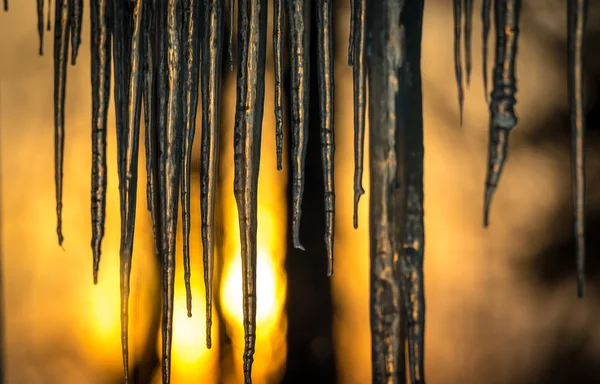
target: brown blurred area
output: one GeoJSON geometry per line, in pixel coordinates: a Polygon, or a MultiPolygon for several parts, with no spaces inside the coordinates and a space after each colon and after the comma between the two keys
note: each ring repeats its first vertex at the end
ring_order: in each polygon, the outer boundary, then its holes
{"type": "MultiPolygon", "coordinates": [[[[588,280],[584,299],[576,298],[571,220],[570,154],[566,76],[566,4],[558,0],[524,4],[517,68],[519,124],[511,135],[508,161],[492,207],[490,228],[482,229],[483,182],[487,155],[487,110],[482,85],[480,2],[475,2],[473,40],[473,70],[466,94],[464,124],[459,128],[457,96],[452,57],[452,9],[450,0],[426,0],[422,64],[425,127],[426,319],[426,374],[429,384],[600,383],[600,264],[597,260],[600,242],[595,234],[600,228],[600,106],[598,95],[600,88],[600,4],[590,1],[588,48],[588,132],[587,153],[588,195],[588,280]]],[[[0,155],[5,376],[7,383],[121,383],[118,293],[118,266],[119,222],[113,104],[109,120],[107,218],[99,285],[92,285],[90,196],[91,116],[88,16],[84,17],[84,37],[77,66],[68,69],[64,194],[64,251],[56,241],[53,169],[53,93],[52,32],[45,33],[45,55],[38,58],[35,3],[12,0],[10,13],[0,13],[0,155]]],[[[319,338],[310,339],[314,356],[332,355],[336,383],[363,384],[371,382],[368,304],[368,191],[360,203],[360,229],[352,229],[353,122],[351,68],[347,67],[348,3],[337,1],[335,13],[336,147],[336,270],[331,280],[331,317],[322,321],[331,328],[331,349],[319,338]]],[[[148,350],[156,350],[155,325],[158,263],[152,252],[151,227],[145,205],[145,172],[140,172],[131,308],[131,339],[135,362],[142,362],[148,350]]],[[[237,351],[233,360],[221,361],[238,347],[229,343],[206,352],[203,337],[203,305],[200,300],[181,337],[199,342],[187,346],[195,357],[175,363],[174,382],[235,382],[230,371],[242,362],[237,351]]],[[[267,85],[261,171],[261,206],[266,207],[262,230],[277,235],[287,231],[284,202],[286,172],[275,174],[272,55],[269,40],[267,85]]],[[[231,74],[224,83],[223,134],[222,188],[225,220],[233,220],[231,152],[235,86],[231,74]]],[[[275,348],[259,360],[263,366],[275,356],[279,358],[275,372],[266,372],[264,382],[328,382],[323,375],[300,364],[296,377],[282,376],[287,363],[280,361],[287,352],[289,369],[294,361],[292,344],[275,348]]],[[[204,296],[201,262],[197,257],[193,264],[194,301],[204,296]]],[[[200,251],[198,208],[193,204],[192,249],[200,251]]],[[[235,331],[217,324],[212,336],[235,331]]],[[[313,238],[323,239],[310,223],[304,223],[313,238]]],[[[197,172],[193,182],[192,199],[198,199],[197,172]]],[[[281,314],[279,332],[286,332],[285,313],[281,314]]],[[[281,267],[284,256],[273,258],[274,268],[281,267]]],[[[182,275],[177,273],[177,292],[182,293],[182,275]]],[[[495,58],[491,33],[489,63],[495,58]]],[[[309,248],[302,257],[310,258],[317,252],[309,248]]],[[[368,167],[363,184],[368,187],[368,167]]],[[[272,249],[284,247],[276,240],[272,249]]],[[[309,184],[304,195],[312,195],[309,184]]]]}

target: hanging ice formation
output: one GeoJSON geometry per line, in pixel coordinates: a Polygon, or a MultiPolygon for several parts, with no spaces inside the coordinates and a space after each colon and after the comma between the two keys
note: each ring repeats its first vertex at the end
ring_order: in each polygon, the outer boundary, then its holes
{"type": "MultiPolygon", "coordinates": [[[[184,239],[184,265],[188,312],[191,316],[190,275],[190,166],[200,81],[202,85],[201,199],[204,281],[206,286],[207,346],[211,345],[215,205],[220,133],[221,66],[225,53],[231,71],[234,67],[235,0],[188,0],[142,1],[90,0],[91,23],[92,121],[92,181],[91,185],[93,277],[97,282],[104,227],[107,183],[106,138],[112,62],[115,69],[115,100],[121,223],[121,312],[124,373],[128,380],[128,298],[134,234],[141,104],[144,108],[148,209],[151,213],[155,251],[162,259],[162,383],[170,383],[177,214],[181,197],[184,239]]],[[[411,384],[424,383],[424,321],[423,128],[420,62],[424,0],[380,0],[369,3],[365,0],[350,0],[351,11],[348,62],[353,68],[354,96],[354,226],[358,226],[358,203],[363,191],[362,183],[367,87],[370,129],[370,206],[371,315],[373,382],[404,382],[408,368],[411,384]]],[[[274,0],[273,25],[277,167],[282,169],[283,145],[283,36],[289,34],[291,73],[290,136],[292,140],[293,246],[302,248],[299,237],[309,114],[311,4],[316,7],[317,53],[316,65],[319,84],[319,108],[326,225],[325,241],[329,274],[333,272],[334,184],[334,134],[333,17],[331,0],[274,0]]],[[[268,0],[238,0],[237,98],[234,133],[234,190],[239,216],[243,280],[244,368],[245,383],[250,383],[256,333],[257,198],[264,96],[268,0]]],[[[490,107],[490,138],[484,221],[487,226],[489,207],[506,157],[509,131],[518,123],[515,112],[517,38],[521,0],[482,0],[484,92],[487,100],[487,43],[493,6],[496,35],[496,51],[490,107]]],[[[572,128],[574,225],[576,239],[578,295],[583,296],[585,247],[584,96],[584,65],[587,0],[568,0],[568,78],[572,128]]],[[[71,60],[74,65],[81,42],[83,0],[55,0],[54,65],[55,182],[58,241],[62,245],[62,190],[67,62],[71,43],[71,60]]],[[[461,119],[463,98],[461,36],[464,32],[466,82],[468,87],[471,69],[471,23],[474,0],[454,0],[454,53],[461,119]]],[[[37,0],[39,52],[43,52],[44,0],[37,0]]],[[[50,29],[50,10],[46,26],[50,29]]]]}

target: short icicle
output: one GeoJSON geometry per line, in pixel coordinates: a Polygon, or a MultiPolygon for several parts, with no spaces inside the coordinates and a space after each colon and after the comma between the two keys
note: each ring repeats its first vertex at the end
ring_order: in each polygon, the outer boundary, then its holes
{"type": "Polygon", "coordinates": [[[69,0],[70,4],[71,19],[70,23],[71,27],[71,41],[72,51],[71,64],[75,65],[78,54],[78,50],[81,43],[81,34],[83,18],[83,0],[69,0]]]}
{"type": "Polygon", "coordinates": [[[470,77],[472,69],[472,52],[471,45],[473,10],[473,0],[464,0],[464,38],[465,60],[465,68],[466,82],[467,88],[470,84],[470,77]]]}
{"type": "Polygon", "coordinates": [[[305,163],[308,138],[310,80],[309,82],[310,59],[310,0],[286,0],[290,42],[290,50],[291,82],[290,86],[291,100],[292,150],[292,226],[293,246],[298,249],[305,250],[300,241],[300,227],[302,211],[302,200],[305,183],[305,163]]]}
{"type": "Polygon", "coordinates": [[[234,192],[238,211],[241,242],[243,302],[243,321],[245,337],[244,356],[244,380],[246,384],[252,384],[251,373],[256,340],[256,287],[258,183],[264,100],[264,89],[268,0],[239,0],[237,92],[236,113],[234,131],[234,192]]]}
{"type": "Polygon", "coordinates": [[[285,13],[283,3],[286,0],[274,0],[273,21],[273,40],[274,62],[275,90],[275,108],[276,130],[276,143],[277,169],[282,171],[283,153],[283,100],[284,96],[283,83],[283,43],[284,21],[285,13]]]}
{"type": "Polygon", "coordinates": [[[201,164],[201,190],[200,194],[201,210],[201,231],[203,247],[203,259],[206,302],[206,339],[207,347],[211,349],[212,343],[211,333],[212,323],[213,280],[215,244],[215,218],[216,188],[218,181],[221,92],[221,69],[223,53],[223,38],[225,14],[225,0],[204,0],[203,47],[203,58],[201,74],[202,92],[202,109],[201,164]]]}
{"type": "Polygon", "coordinates": [[[353,45],[353,52],[355,56],[353,60],[353,82],[354,104],[354,198],[353,225],[355,229],[358,228],[358,208],[361,196],[365,193],[362,182],[364,165],[364,148],[365,128],[366,102],[366,79],[365,64],[366,34],[365,19],[367,0],[353,0],[355,11],[354,22],[355,24],[353,34],[354,38],[353,45]]]}
{"type": "Polygon", "coordinates": [[[44,0],[37,0],[37,15],[39,43],[39,55],[42,56],[43,54],[43,44],[44,38],[43,40],[44,32],[44,0]]]}
{"type": "Polygon", "coordinates": [[[491,97],[490,111],[488,167],[486,177],[484,203],[484,226],[487,227],[489,220],[489,212],[492,198],[498,184],[507,154],[509,132],[517,125],[517,118],[514,111],[516,89],[515,63],[517,51],[517,45],[519,30],[519,15],[521,7],[521,0],[496,0],[495,5],[496,49],[496,56],[493,77],[493,89],[491,97]]]}
{"type": "Polygon", "coordinates": [[[454,39],[454,58],[455,76],[458,92],[459,114],[459,122],[462,127],[463,115],[464,93],[462,75],[461,44],[461,34],[462,28],[461,24],[463,3],[464,0],[453,0],[454,39]]]}

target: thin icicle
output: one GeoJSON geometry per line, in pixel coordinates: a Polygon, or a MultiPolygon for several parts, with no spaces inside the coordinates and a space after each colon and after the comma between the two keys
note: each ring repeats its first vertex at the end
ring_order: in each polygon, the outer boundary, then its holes
{"type": "Polygon", "coordinates": [[[496,56],[493,81],[494,86],[491,97],[490,112],[490,123],[489,132],[490,136],[488,166],[486,179],[484,203],[484,227],[489,224],[489,212],[492,198],[499,181],[507,153],[509,132],[517,125],[517,118],[514,111],[516,87],[515,62],[517,51],[517,43],[519,31],[519,16],[521,5],[521,0],[495,0],[496,56]]]}
{"type": "Polygon", "coordinates": [[[198,104],[199,73],[200,59],[200,0],[184,0],[184,17],[183,56],[184,67],[183,78],[184,109],[183,119],[184,123],[181,180],[181,190],[183,245],[184,277],[186,292],[187,317],[192,317],[192,298],[190,281],[191,277],[190,264],[190,195],[191,191],[190,187],[192,155],[196,124],[196,116],[198,104]]]}
{"type": "Polygon", "coordinates": [[[56,8],[55,21],[56,19],[54,46],[54,129],[55,139],[54,143],[55,155],[55,183],[58,243],[61,247],[64,240],[62,232],[62,200],[63,178],[65,108],[67,67],[69,46],[68,48],[70,27],[69,20],[70,11],[69,6],[69,0],[56,0],[56,8]]]}
{"type": "Polygon", "coordinates": [[[7,12],[9,8],[8,5],[8,0],[4,0],[4,11],[7,12]]]}
{"type": "Polygon", "coordinates": [[[48,4],[47,21],[47,30],[50,31],[51,29],[51,8],[52,0],[48,0],[48,4]]]}
{"type": "Polygon", "coordinates": [[[355,9],[354,24],[354,44],[353,75],[354,111],[354,201],[353,224],[354,228],[358,228],[358,207],[361,196],[365,193],[362,183],[364,164],[364,146],[365,126],[366,104],[366,79],[365,64],[366,34],[365,19],[367,0],[353,0],[355,9]]]}
{"type": "Polygon", "coordinates": [[[356,20],[355,6],[356,0],[350,0],[350,28],[348,48],[348,65],[352,67],[354,63],[355,49],[355,26],[356,20]]]}
{"type": "Polygon", "coordinates": [[[283,46],[284,16],[285,14],[283,3],[284,0],[274,0],[273,23],[273,39],[274,61],[275,89],[275,107],[276,129],[276,139],[277,169],[282,171],[283,151],[283,99],[284,95],[283,86],[283,54],[282,56],[283,46]]]}
{"type": "Polygon", "coordinates": [[[401,288],[394,246],[394,231],[393,220],[395,212],[393,205],[393,196],[399,155],[395,148],[397,131],[400,122],[397,109],[399,92],[399,70],[403,63],[404,37],[400,22],[400,18],[406,6],[403,0],[374,1],[366,14],[366,35],[369,39],[368,60],[369,111],[370,179],[370,307],[372,351],[372,383],[404,383],[405,373],[403,326],[403,318],[401,302],[401,288]]]}
{"type": "Polygon", "coordinates": [[[567,0],[568,31],[568,73],[570,116],[570,120],[572,135],[572,177],[574,208],[574,228],[576,243],[577,288],[578,296],[583,298],[585,279],[585,208],[586,188],[584,140],[585,128],[585,105],[584,92],[585,82],[584,77],[585,45],[585,34],[587,19],[588,0],[567,0]]]}
{"type": "Polygon", "coordinates": [[[305,183],[305,164],[308,136],[310,83],[309,79],[310,61],[310,0],[286,0],[289,29],[290,43],[291,84],[290,88],[291,96],[292,155],[292,172],[293,176],[292,187],[292,198],[293,202],[292,217],[292,224],[293,244],[295,248],[305,250],[300,241],[300,227],[302,211],[302,200],[305,183]]]}
{"type": "Polygon", "coordinates": [[[233,50],[234,42],[235,18],[235,0],[229,0],[229,23],[228,54],[228,63],[229,71],[234,71],[234,54],[233,50]]]}
{"type": "Polygon", "coordinates": [[[245,338],[244,357],[244,376],[246,384],[252,383],[251,374],[256,337],[256,270],[257,248],[257,203],[261,140],[264,103],[264,89],[268,0],[239,0],[237,95],[236,114],[234,132],[234,160],[235,164],[234,193],[238,210],[241,242],[243,301],[243,319],[245,338]]]}
{"type": "Polygon", "coordinates": [[[212,307],[215,234],[214,226],[215,218],[216,188],[218,180],[221,90],[221,69],[223,53],[223,38],[225,11],[225,0],[204,0],[204,17],[203,46],[202,50],[204,59],[202,63],[202,109],[201,164],[201,207],[204,277],[206,300],[206,339],[207,347],[211,348],[212,307]]]}
{"type": "Polygon", "coordinates": [[[470,78],[472,67],[472,56],[471,43],[472,27],[473,5],[473,0],[464,0],[464,35],[465,57],[465,64],[466,82],[467,88],[470,84],[470,78]]]}
{"type": "Polygon", "coordinates": [[[39,55],[42,56],[43,54],[43,46],[44,24],[44,0],[37,0],[37,12],[38,24],[39,46],[39,55]]]}
{"type": "Polygon", "coordinates": [[[334,84],[333,51],[332,42],[333,38],[332,17],[332,0],[317,0],[317,5],[318,55],[318,73],[319,91],[321,152],[324,185],[325,211],[325,240],[328,263],[327,275],[331,276],[333,272],[334,221],[335,217],[334,158],[335,147],[334,132],[334,84]]]}
{"type": "Polygon", "coordinates": [[[101,255],[101,245],[104,234],[106,197],[107,175],[106,153],[107,119],[110,97],[111,73],[111,39],[112,35],[109,23],[112,7],[111,0],[93,0],[90,7],[91,17],[91,48],[92,100],[92,182],[91,197],[92,225],[93,277],[94,284],[97,284],[100,259],[101,255]]]}
{"type": "MultiPolygon", "coordinates": [[[[71,39],[72,51],[71,64],[75,66],[78,53],[78,50],[81,43],[81,35],[83,12],[83,0],[69,0],[71,4],[70,3],[71,19],[71,39]]],[[[135,0],[130,0],[131,2],[135,0]]]]}
{"type": "Polygon", "coordinates": [[[482,47],[483,51],[482,55],[483,73],[483,82],[485,98],[486,102],[489,103],[488,82],[488,67],[487,63],[488,57],[488,40],[490,27],[491,23],[490,16],[491,12],[492,0],[483,0],[482,5],[482,47]]]}
{"type": "Polygon", "coordinates": [[[462,127],[463,115],[464,93],[463,87],[462,74],[461,45],[461,34],[462,2],[466,0],[453,0],[453,9],[454,31],[454,55],[455,77],[458,91],[459,117],[460,124],[462,127]]]}

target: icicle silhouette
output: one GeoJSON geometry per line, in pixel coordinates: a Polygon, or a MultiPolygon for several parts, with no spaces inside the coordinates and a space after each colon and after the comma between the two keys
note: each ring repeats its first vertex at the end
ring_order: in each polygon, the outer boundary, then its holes
{"type": "Polygon", "coordinates": [[[50,31],[51,29],[51,8],[52,0],[48,0],[48,4],[47,21],[47,30],[50,31]]]}
{"type": "Polygon", "coordinates": [[[112,9],[111,0],[94,0],[90,2],[91,30],[92,118],[92,178],[91,201],[92,225],[93,275],[94,285],[98,280],[98,275],[101,252],[101,245],[104,234],[107,178],[106,150],[107,124],[107,119],[110,97],[111,75],[111,41],[112,33],[109,22],[112,9]]]}
{"type": "Polygon", "coordinates": [[[293,244],[295,248],[304,250],[299,238],[302,209],[302,202],[305,180],[305,163],[308,138],[309,110],[309,103],[310,37],[310,0],[286,0],[290,41],[291,87],[290,85],[291,99],[292,152],[292,172],[293,176],[292,189],[293,208],[292,223],[293,244]]]}
{"type": "Polygon", "coordinates": [[[4,11],[6,11],[7,12],[9,8],[8,5],[8,0],[4,0],[4,11]]]}
{"type": "Polygon", "coordinates": [[[355,35],[354,37],[355,31],[355,18],[356,20],[355,4],[356,0],[350,0],[350,28],[348,48],[348,65],[353,67],[355,52],[354,54],[355,35]]]}
{"type": "Polygon", "coordinates": [[[221,69],[223,53],[223,38],[225,10],[224,0],[204,0],[204,32],[202,40],[203,44],[202,81],[202,109],[201,166],[201,212],[202,224],[201,228],[203,247],[204,278],[206,299],[206,337],[207,347],[211,348],[212,307],[215,234],[214,228],[215,216],[216,188],[218,179],[219,143],[221,92],[221,69]]]}
{"type": "Polygon", "coordinates": [[[491,118],[489,130],[490,134],[488,166],[486,180],[484,204],[484,226],[488,225],[491,200],[497,187],[506,157],[509,132],[517,125],[517,118],[514,111],[516,87],[515,62],[517,51],[517,42],[519,30],[519,16],[521,5],[521,0],[495,0],[496,56],[493,81],[494,87],[491,97],[490,112],[491,118]]]}
{"type": "Polygon", "coordinates": [[[462,76],[461,43],[460,45],[461,37],[461,29],[462,7],[462,2],[466,0],[453,0],[454,37],[454,55],[455,77],[458,91],[459,117],[460,124],[462,127],[463,116],[464,94],[462,76]]]}
{"type": "Polygon", "coordinates": [[[65,108],[67,67],[68,57],[68,48],[70,27],[69,20],[70,9],[69,8],[69,0],[56,0],[54,52],[54,130],[55,136],[54,141],[55,157],[55,183],[58,243],[61,247],[64,239],[62,232],[62,200],[63,178],[65,108]]]}
{"type": "Polygon", "coordinates": [[[577,252],[576,264],[577,268],[577,290],[579,298],[583,297],[585,278],[584,268],[585,264],[585,205],[586,189],[584,140],[585,124],[584,86],[585,34],[587,19],[588,0],[567,0],[568,31],[568,79],[570,114],[570,120],[572,135],[572,177],[574,208],[574,229],[577,252]]]}
{"type": "Polygon", "coordinates": [[[184,30],[181,0],[166,0],[157,2],[159,10],[157,20],[159,36],[159,67],[158,71],[159,123],[159,138],[160,146],[159,173],[160,199],[162,230],[161,238],[162,252],[162,366],[163,384],[170,384],[172,334],[173,330],[173,311],[176,241],[178,210],[178,200],[182,146],[183,126],[183,104],[184,98],[182,90],[183,86],[182,65],[183,50],[181,38],[184,30]]]}
{"type": "Polygon", "coordinates": [[[485,99],[489,104],[488,81],[488,67],[487,63],[488,57],[488,41],[490,26],[491,24],[490,17],[492,2],[492,0],[483,0],[482,5],[482,46],[483,54],[482,52],[483,75],[483,83],[484,89],[485,99]]]}
{"type": "Polygon", "coordinates": [[[184,104],[183,119],[184,123],[182,167],[181,174],[181,190],[183,245],[184,275],[186,294],[187,316],[192,317],[192,298],[190,280],[191,273],[190,268],[190,251],[189,247],[190,231],[190,187],[192,152],[195,133],[197,108],[198,104],[199,73],[200,59],[200,0],[184,0],[185,6],[184,18],[185,28],[183,48],[184,56],[183,90],[184,96],[184,104]]]}
{"type": "Polygon", "coordinates": [[[234,58],[233,51],[234,41],[235,19],[235,0],[229,0],[229,27],[228,50],[228,57],[229,71],[234,71],[234,58]]]}
{"type": "Polygon", "coordinates": [[[324,184],[325,210],[325,240],[328,262],[327,275],[331,276],[333,272],[333,256],[334,234],[335,205],[334,170],[334,154],[335,150],[334,131],[334,84],[333,51],[332,42],[333,38],[332,17],[332,0],[317,0],[318,56],[318,70],[320,117],[321,152],[324,184]]]}
{"type": "Polygon", "coordinates": [[[78,53],[78,50],[81,43],[81,31],[82,27],[83,7],[83,0],[69,0],[70,4],[71,19],[70,23],[71,27],[71,37],[72,53],[71,64],[75,66],[78,53]]]}
{"type": "Polygon", "coordinates": [[[284,16],[285,13],[283,5],[283,0],[274,0],[273,39],[274,61],[275,89],[275,107],[276,129],[276,137],[277,169],[282,171],[283,151],[283,98],[284,94],[283,87],[283,54],[282,56],[283,46],[284,16]]]}
{"type": "Polygon", "coordinates": [[[365,24],[366,0],[353,0],[353,5],[356,9],[354,19],[355,24],[353,33],[354,37],[354,47],[353,51],[355,56],[353,60],[354,117],[354,203],[353,224],[354,228],[358,228],[358,207],[361,196],[365,193],[362,183],[364,163],[364,145],[365,125],[366,103],[366,85],[365,60],[364,56],[366,47],[365,43],[366,35],[365,24]]]}
{"type": "Polygon", "coordinates": [[[404,38],[400,23],[400,17],[406,6],[403,0],[374,1],[366,14],[366,35],[369,39],[368,60],[369,111],[370,183],[370,317],[372,348],[372,383],[404,383],[405,371],[402,307],[401,302],[401,288],[398,267],[395,262],[393,217],[395,213],[392,197],[396,183],[396,175],[399,155],[395,148],[395,139],[400,122],[397,108],[399,92],[399,69],[403,64],[404,38]]]}
{"type": "Polygon", "coordinates": [[[245,384],[252,383],[251,374],[256,336],[256,270],[257,248],[257,202],[261,139],[264,102],[264,87],[268,0],[239,0],[237,94],[237,100],[234,133],[235,172],[234,183],[234,193],[238,209],[241,246],[243,289],[243,320],[245,337],[244,358],[244,368],[245,384]]]}
{"type": "Polygon", "coordinates": [[[473,0],[464,0],[464,35],[465,57],[465,64],[466,82],[467,88],[470,84],[470,76],[472,68],[472,55],[471,44],[472,26],[473,4],[473,0]]]}
{"type": "Polygon", "coordinates": [[[43,54],[43,46],[44,24],[44,0],[37,0],[37,12],[38,24],[39,46],[39,55],[42,56],[43,54]]]}

